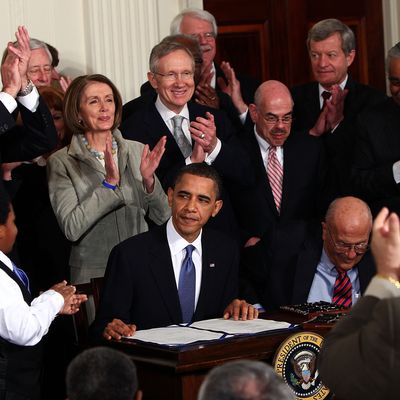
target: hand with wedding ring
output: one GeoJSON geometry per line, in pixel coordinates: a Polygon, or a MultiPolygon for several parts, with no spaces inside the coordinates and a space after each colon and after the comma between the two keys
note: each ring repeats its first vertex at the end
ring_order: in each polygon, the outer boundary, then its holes
{"type": "Polygon", "coordinates": [[[191,122],[189,130],[190,130],[192,139],[201,146],[204,150],[204,152],[210,154],[214,149],[217,144],[216,128],[213,114],[206,112],[206,118],[201,117],[197,117],[196,120],[191,122]]]}

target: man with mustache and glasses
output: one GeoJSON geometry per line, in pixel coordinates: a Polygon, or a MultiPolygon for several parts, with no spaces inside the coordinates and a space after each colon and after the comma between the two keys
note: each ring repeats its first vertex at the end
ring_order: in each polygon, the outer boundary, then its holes
{"type": "Polygon", "coordinates": [[[294,220],[306,220],[323,215],[319,209],[324,207],[325,201],[321,198],[325,167],[323,147],[320,139],[301,132],[291,134],[293,103],[289,90],[285,85],[278,81],[271,80],[263,83],[256,91],[254,104],[250,104],[249,109],[250,115],[254,125],[241,135],[242,148],[246,150],[252,162],[255,184],[249,190],[237,185],[233,188],[231,198],[234,203],[236,213],[246,247],[254,245],[264,235],[272,232],[275,226],[283,222],[294,220]]]}
{"type": "MultiPolygon", "coordinates": [[[[195,97],[199,103],[213,107],[225,109],[229,114],[231,105],[226,103],[222,92],[228,94],[237,108],[239,113],[245,113],[247,109],[247,104],[253,102],[255,91],[259,83],[255,79],[245,76],[240,76],[236,79],[235,72],[228,62],[222,62],[220,66],[216,65],[214,61],[216,50],[217,25],[214,16],[207,11],[195,8],[187,8],[175,17],[171,23],[170,30],[171,35],[179,33],[195,37],[199,42],[203,55],[202,75],[199,83],[196,88],[195,97]],[[241,107],[238,108],[235,96],[239,96],[241,107]],[[238,90],[233,90],[232,84],[238,85],[238,90]]],[[[244,114],[243,123],[246,116],[244,114]]]]}

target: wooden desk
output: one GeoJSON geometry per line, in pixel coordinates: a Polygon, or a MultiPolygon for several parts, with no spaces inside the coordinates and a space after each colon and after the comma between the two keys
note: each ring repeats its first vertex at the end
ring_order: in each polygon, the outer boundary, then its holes
{"type": "MultiPolygon", "coordinates": [[[[217,342],[208,343],[204,345],[188,345],[177,349],[141,343],[128,340],[117,342],[110,342],[113,346],[123,351],[132,357],[137,367],[140,387],[144,392],[144,400],[195,400],[200,386],[205,376],[210,369],[227,361],[245,358],[264,361],[271,363],[276,350],[283,340],[295,332],[291,330],[273,334],[265,333],[252,336],[233,338],[217,342]]],[[[310,329],[322,335],[324,335],[329,328],[310,329]]],[[[274,319],[288,320],[288,314],[281,316],[274,315],[274,319]]],[[[301,322],[301,318],[291,317],[290,322],[301,322]]]]}

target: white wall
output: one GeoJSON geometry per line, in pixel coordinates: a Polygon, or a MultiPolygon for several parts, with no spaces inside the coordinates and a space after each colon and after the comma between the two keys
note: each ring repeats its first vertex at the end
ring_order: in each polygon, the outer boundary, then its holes
{"type": "Polygon", "coordinates": [[[31,36],[45,41],[56,47],[60,54],[60,71],[73,77],[88,73],[102,73],[108,76],[120,89],[124,102],[139,95],[139,87],[146,79],[148,68],[148,58],[152,47],[169,33],[169,24],[173,17],[182,9],[191,6],[202,7],[202,0],[33,0],[1,0],[0,9],[2,16],[2,24],[0,24],[0,41],[5,47],[7,42],[15,40],[14,33],[18,25],[26,25],[31,36]]]}
{"type": "MultiPolygon", "coordinates": [[[[151,48],[161,39],[168,34],[170,21],[179,11],[187,7],[203,7],[203,0],[0,0],[0,10],[2,17],[0,28],[0,44],[5,48],[7,42],[14,39],[14,34],[17,26],[23,24],[27,26],[31,36],[49,42],[60,51],[60,71],[73,77],[83,74],[96,72],[106,74],[120,89],[124,102],[138,96],[140,85],[145,81],[148,68],[148,58],[151,48]]],[[[385,52],[394,44],[400,41],[400,0],[383,0],[385,52]]]]}

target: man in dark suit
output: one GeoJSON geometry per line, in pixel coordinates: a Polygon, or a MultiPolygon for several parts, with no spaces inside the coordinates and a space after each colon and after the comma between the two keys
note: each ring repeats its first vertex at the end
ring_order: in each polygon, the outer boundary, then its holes
{"type": "Polygon", "coordinates": [[[352,182],[356,193],[370,205],[373,214],[377,214],[381,208],[385,206],[400,215],[400,193],[399,189],[400,177],[400,51],[400,41],[389,50],[387,60],[389,85],[392,96],[382,103],[361,114],[358,119],[358,135],[355,150],[355,159],[353,167],[352,182]]]}
{"type": "MultiPolygon", "coordinates": [[[[127,139],[135,140],[147,144],[153,148],[163,135],[167,137],[165,152],[156,171],[158,177],[165,191],[170,187],[177,172],[181,167],[192,162],[206,162],[213,165],[221,176],[225,185],[239,183],[245,186],[252,181],[250,162],[238,144],[233,128],[229,121],[221,112],[190,101],[194,91],[194,81],[193,77],[194,65],[193,56],[185,46],[179,43],[162,41],[153,48],[150,58],[150,71],[148,75],[148,80],[157,92],[157,96],[150,96],[139,109],[123,122],[121,129],[123,136],[127,139]],[[175,124],[176,117],[182,122],[178,128],[175,124]]],[[[223,194],[224,208],[215,223],[226,232],[233,232],[237,230],[229,199],[223,194]]]]}
{"type": "Polygon", "coordinates": [[[132,335],[136,328],[144,329],[224,316],[229,317],[249,319],[257,317],[257,311],[243,300],[236,299],[238,288],[238,256],[232,241],[224,235],[203,228],[208,219],[215,216],[223,205],[219,197],[220,185],[219,178],[214,169],[204,164],[189,164],[178,173],[174,187],[168,190],[168,197],[173,215],[166,225],[133,237],[118,245],[111,252],[105,275],[105,283],[98,311],[93,326],[94,333],[108,339],[120,339],[122,335],[132,335]],[[183,276],[190,246],[193,252],[189,256],[193,264],[195,277],[191,284],[191,300],[183,296],[182,292],[188,284],[183,276]],[[186,311],[189,303],[189,315],[186,311]]]}
{"type": "Polygon", "coordinates": [[[322,233],[315,224],[296,221],[280,226],[273,235],[262,239],[253,250],[257,253],[257,263],[243,261],[243,274],[250,283],[249,288],[254,289],[255,297],[250,300],[259,302],[267,309],[276,308],[282,305],[321,301],[336,302],[341,305],[349,305],[355,303],[368,284],[375,272],[374,264],[368,249],[368,245],[372,224],[372,218],[368,205],[358,198],[350,197],[343,197],[333,201],[329,207],[322,225],[322,233]],[[340,278],[340,273],[345,273],[342,278],[347,280],[346,274],[350,281],[347,300],[349,304],[335,299],[335,292],[336,280],[340,278]]]}
{"type": "MultiPolygon", "coordinates": [[[[220,97],[221,102],[225,100],[219,94],[223,92],[231,96],[230,67],[229,63],[223,62],[220,67],[214,63],[216,52],[217,25],[214,16],[207,11],[195,8],[187,8],[175,17],[171,23],[170,30],[171,35],[181,33],[197,37],[203,52],[203,59],[202,74],[200,84],[197,86],[195,95],[200,104],[211,105],[216,101],[216,97],[220,97]]],[[[258,80],[244,76],[237,76],[240,83],[240,92],[246,104],[250,104],[254,99],[254,94],[259,84],[258,80]]]]}
{"type": "Polygon", "coordinates": [[[306,220],[319,217],[319,209],[324,202],[321,197],[324,173],[324,152],[320,138],[316,138],[305,134],[292,134],[291,129],[293,102],[288,88],[279,81],[266,81],[256,90],[255,103],[250,105],[249,110],[253,123],[248,131],[243,132],[241,136],[241,143],[252,162],[255,184],[247,189],[238,185],[229,188],[244,241],[248,245],[252,245],[267,232],[271,232],[277,224],[293,220],[306,220]],[[271,155],[276,156],[279,169],[278,183],[270,173],[270,168],[274,169],[271,155]]]}
{"type": "Polygon", "coordinates": [[[360,112],[384,100],[386,96],[382,93],[368,86],[355,82],[348,74],[348,68],[352,63],[355,57],[355,39],[353,31],[339,20],[333,19],[327,19],[319,22],[312,27],[308,34],[307,43],[313,74],[316,82],[308,83],[293,88],[292,92],[294,103],[294,127],[301,130],[306,129],[311,135],[323,136],[329,159],[333,190],[340,195],[351,193],[349,182],[355,142],[356,130],[355,124],[357,116],[360,112]]]}
{"type": "Polygon", "coordinates": [[[1,67],[1,72],[3,87],[0,97],[0,162],[10,162],[30,159],[47,152],[55,147],[57,140],[57,136],[50,112],[40,97],[36,88],[27,77],[27,69],[30,56],[29,35],[25,27],[19,27],[16,34],[18,41],[18,48],[10,43],[7,50],[7,55],[1,67]],[[18,108],[24,125],[17,125],[12,113],[18,108]]]}
{"type": "Polygon", "coordinates": [[[398,398],[398,386],[400,311],[400,234],[399,217],[393,213],[389,215],[388,209],[383,209],[377,217],[374,223],[372,241],[372,251],[376,261],[377,273],[371,281],[364,295],[348,315],[337,324],[325,338],[319,357],[319,370],[323,381],[340,399],[369,400],[378,400],[398,398]]]}

